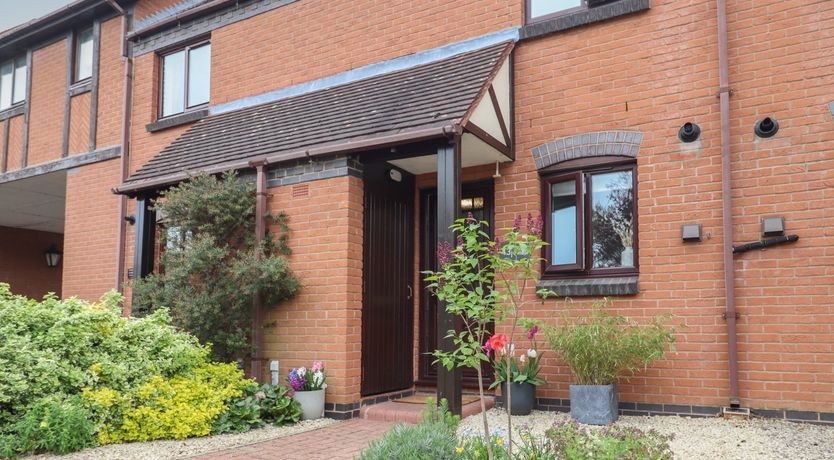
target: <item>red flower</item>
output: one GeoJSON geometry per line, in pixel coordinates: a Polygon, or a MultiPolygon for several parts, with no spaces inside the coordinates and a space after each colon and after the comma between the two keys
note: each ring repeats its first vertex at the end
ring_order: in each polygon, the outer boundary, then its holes
{"type": "Polygon", "coordinates": [[[508,336],[505,334],[496,334],[489,338],[488,343],[489,347],[493,350],[499,350],[505,346],[508,342],[508,336]]]}
{"type": "Polygon", "coordinates": [[[536,325],[534,325],[531,329],[527,331],[528,338],[531,340],[533,340],[534,339],[536,334],[539,330],[539,327],[536,325]]]}

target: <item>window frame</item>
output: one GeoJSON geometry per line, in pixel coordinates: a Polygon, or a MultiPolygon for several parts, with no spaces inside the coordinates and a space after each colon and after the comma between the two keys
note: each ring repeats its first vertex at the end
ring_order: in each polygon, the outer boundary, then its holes
{"type": "Polygon", "coordinates": [[[96,48],[94,27],[91,24],[91,26],[77,30],[73,35],[72,81],[72,85],[82,84],[92,80],[93,74],[95,70],[96,48]],[[81,35],[88,31],[90,32],[91,48],[92,46],[90,59],[91,71],[90,76],[82,78],[78,77],[80,66],[80,57],[81,35]]]}
{"type": "Polygon", "coordinates": [[[532,3],[537,0],[525,0],[525,24],[532,24],[552,19],[581,11],[590,9],[588,0],[581,0],[582,5],[575,7],[569,8],[540,16],[532,17],[532,3]]]}
{"type": "MultiPolygon", "coordinates": [[[[157,119],[160,120],[177,116],[190,112],[202,109],[210,105],[210,100],[200,104],[189,106],[188,93],[189,95],[189,78],[190,56],[192,50],[211,45],[211,41],[208,37],[188,44],[174,47],[166,50],[158,54],[157,57],[159,64],[159,74],[158,81],[159,87],[157,105],[158,103],[157,119]],[[163,114],[164,106],[164,58],[182,51],[185,53],[183,64],[184,67],[183,72],[184,84],[183,89],[184,107],[182,111],[177,112],[165,115],[163,114]]],[[[209,69],[211,69],[211,60],[209,64],[209,69]]],[[[211,76],[209,73],[209,85],[211,76]]],[[[209,55],[211,59],[211,52],[209,55]]]]}
{"type": "MultiPolygon", "coordinates": [[[[0,108],[0,113],[4,112],[25,104],[29,97],[28,90],[28,81],[30,69],[28,59],[26,54],[21,54],[0,62],[0,70],[4,65],[11,64],[11,82],[8,90],[11,92],[10,105],[4,108],[0,108]],[[15,89],[17,77],[18,61],[22,61],[23,65],[26,69],[26,71],[23,76],[24,80],[23,98],[19,101],[15,102],[15,89]]],[[[2,84],[0,81],[0,97],[2,97],[2,84]]]]}
{"type": "Polygon", "coordinates": [[[552,261],[552,253],[549,245],[543,248],[541,275],[542,279],[591,278],[600,278],[639,274],[639,231],[638,224],[639,218],[637,168],[636,160],[629,157],[606,156],[570,160],[541,171],[543,228],[543,240],[552,245],[551,213],[552,209],[551,184],[558,183],[577,178],[577,193],[582,192],[577,197],[577,261],[581,257],[581,263],[553,266],[552,261]],[[619,267],[593,268],[592,201],[592,188],[591,176],[595,174],[617,172],[632,171],[633,217],[633,267],[619,267]]]}

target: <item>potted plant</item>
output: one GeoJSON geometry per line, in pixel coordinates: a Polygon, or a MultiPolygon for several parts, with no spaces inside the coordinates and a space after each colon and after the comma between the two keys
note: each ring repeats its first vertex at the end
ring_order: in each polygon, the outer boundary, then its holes
{"type": "Polygon", "coordinates": [[[494,350],[501,350],[500,358],[496,352],[496,358],[493,362],[495,373],[495,380],[489,389],[493,389],[500,385],[502,394],[506,400],[508,378],[510,383],[510,391],[512,395],[509,409],[510,415],[529,415],[533,408],[536,400],[535,391],[536,387],[547,382],[538,377],[542,355],[538,350],[538,345],[534,338],[539,329],[536,324],[526,331],[528,338],[534,341],[532,347],[516,356],[514,344],[506,344],[507,337],[504,333],[492,336],[486,345],[488,353],[494,350]]]}
{"type": "Polygon", "coordinates": [[[324,413],[326,381],[324,366],[321,361],[315,361],[310,369],[303,367],[292,369],[287,378],[287,383],[293,390],[292,398],[301,404],[302,413],[301,420],[308,420],[316,419],[324,417],[324,413]]]}
{"type": "Polygon", "coordinates": [[[609,314],[606,308],[611,304],[608,298],[595,302],[587,316],[565,317],[561,325],[549,328],[547,334],[551,347],[564,360],[571,370],[573,382],[570,386],[571,417],[580,423],[598,425],[611,424],[618,419],[618,397],[616,385],[618,377],[633,373],[646,368],[648,364],[663,357],[666,348],[674,345],[674,328],[667,328],[664,324],[667,316],[655,317],[650,324],[640,325],[622,316],[609,314]]]}

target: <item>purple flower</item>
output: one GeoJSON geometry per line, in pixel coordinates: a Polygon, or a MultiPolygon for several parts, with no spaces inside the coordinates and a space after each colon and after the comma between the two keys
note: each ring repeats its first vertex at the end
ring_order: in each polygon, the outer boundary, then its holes
{"type": "Polygon", "coordinates": [[[472,212],[470,210],[467,214],[466,223],[469,224],[474,224],[476,221],[472,212]]]}
{"type": "Polygon", "coordinates": [[[437,259],[440,267],[446,266],[452,262],[452,247],[450,243],[446,241],[444,241],[437,244],[437,259]]]}
{"type": "Polygon", "coordinates": [[[288,377],[288,382],[291,388],[296,391],[300,391],[304,386],[307,382],[306,378],[299,376],[296,369],[292,369],[288,377]]]}
{"type": "Polygon", "coordinates": [[[534,325],[531,329],[527,331],[528,339],[532,340],[534,339],[536,334],[539,330],[539,327],[536,325],[534,325]]]}
{"type": "Polygon", "coordinates": [[[543,219],[540,214],[536,219],[533,219],[532,214],[528,213],[527,220],[527,230],[528,234],[536,236],[541,236],[542,234],[543,223],[543,219]]]}
{"type": "Polygon", "coordinates": [[[520,230],[521,224],[521,216],[519,215],[518,214],[515,218],[513,226],[513,232],[517,232],[520,230]]]}

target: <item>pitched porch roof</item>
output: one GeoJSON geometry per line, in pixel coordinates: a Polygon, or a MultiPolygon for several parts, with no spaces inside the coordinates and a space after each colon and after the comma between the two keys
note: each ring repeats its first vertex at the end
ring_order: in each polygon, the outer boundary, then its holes
{"type": "MultiPolygon", "coordinates": [[[[213,115],[198,121],[124,182],[116,191],[124,194],[162,187],[181,181],[198,172],[216,173],[224,170],[246,168],[254,161],[265,160],[271,163],[321,155],[378,148],[462,133],[471,119],[477,119],[478,106],[490,106],[502,126],[509,123],[509,102],[500,104],[505,106],[503,117],[499,107],[494,107],[495,91],[490,89],[496,77],[503,82],[508,71],[507,58],[513,46],[513,42],[505,42],[421,65],[275,101],[213,115]]],[[[483,142],[497,147],[507,156],[511,145],[506,131],[498,140],[485,130],[472,126],[483,142]]]]}

